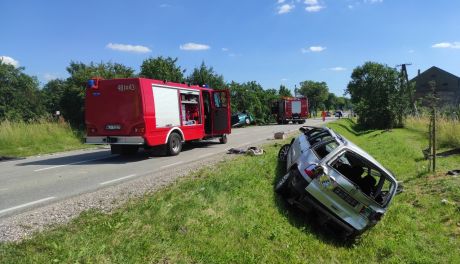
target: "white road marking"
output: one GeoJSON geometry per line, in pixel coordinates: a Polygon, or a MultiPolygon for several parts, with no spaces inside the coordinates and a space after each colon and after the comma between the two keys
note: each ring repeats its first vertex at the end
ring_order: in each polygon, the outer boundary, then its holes
{"type": "Polygon", "coordinates": [[[137,176],[136,174],[133,174],[119,178],[115,179],[100,183],[100,185],[104,185],[119,181],[133,177],[137,176]]]}
{"type": "Polygon", "coordinates": [[[183,163],[183,161],[179,161],[181,162],[178,162],[171,164],[160,167],[161,169],[173,166],[178,165],[183,163]]]}
{"type": "Polygon", "coordinates": [[[57,198],[55,197],[48,197],[43,199],[42,199],[27,203],[20,205],[5,209],[1,210],[0,209],[0,214],[1,214],[18,209],[29,206],[40,203],[53,199],[57,198]]]}
{"type": "Polygon", "coordinates": [[[207,154],[203,154],[205,155],[198,156],[198,160],[199,159],[213,155],[217,154],[215,153],[209,153],[207,154]]]}
{"type": "Polygon", "coordinates": [[[71,165],[79,164],[94,161],[101,160],[109,158],[110,156],[109,157],[99,158],[87,160],[76,162],[71,163],[67,164],[60,165],[49,167],[44,168],[35,170],[33,171],[36,172],[52,169],[66,166],[71,165]]]}

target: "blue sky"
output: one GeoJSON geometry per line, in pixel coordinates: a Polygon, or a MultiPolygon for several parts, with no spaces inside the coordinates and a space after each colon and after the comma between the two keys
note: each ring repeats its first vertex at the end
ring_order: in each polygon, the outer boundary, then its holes
{"type": "Polygon", "coordinates": [[[131,67],[138,71],[143,60],[150,57],[163,56],[179,57],[178,64],[189,73],[203,61],[217,72],[224,75],[226,81],[245,82],[255,80],[265,88],[278,88],[281,83],[292,89],[300,82],[306,80],[325,81],[332,92],[342,96],[353,69],[367,61],[374,61],[387,64],[392,67],[402,63],[413,63],[408,68],[410,77],[414,77],[418,69],[425,70],[434,65],[460,76],[460,1],[446,0],[431,1],[403,0],[287,0],[246,1],[234,0],[210,1],[163,0],[99,1],[43,1],[1,0],[0,5],[0,55],[3,61],[25,67],[27,73],[38,77],[42,84],[53,78],[67,78],[66,68],[71,60],[85,62],[118,62],[131,67]]]}

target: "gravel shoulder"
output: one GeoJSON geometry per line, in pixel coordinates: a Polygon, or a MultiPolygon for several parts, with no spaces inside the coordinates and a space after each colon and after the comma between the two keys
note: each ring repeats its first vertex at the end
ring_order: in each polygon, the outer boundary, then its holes
{"type": "Polygon", "coordinates": [[[218,162],[231,160],[235,155],[221,154],[188,164],[180,169],[167,169],[153,175],[148,174],[133,180],[112,186],[89,193],[87,193],[56,202],[39,208],[6,218],[0,220],[0,242],[7,242],[18,241],[28,238],[36,232],[40,232],[66,223],[77,217],[83,212],[91,209],[98,210],[105,213],[109,213],[114,209],[121,206],[131,199],[141,197],[144,195],[154,192],[168,185],[173,183],[178,179],[185,176],[206,166],[215,166],[218,162]]]}

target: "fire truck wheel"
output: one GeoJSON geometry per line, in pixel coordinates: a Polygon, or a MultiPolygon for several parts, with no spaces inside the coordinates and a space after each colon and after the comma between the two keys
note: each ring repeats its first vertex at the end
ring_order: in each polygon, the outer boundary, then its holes
{"type": "Polygon", "coordinates": [[[227,135],[225,134],[223,135],[222,136],[219,140],[220,143],[222,144],[226,144],[228,140],[227,137],[227,135]]]}
{"type": "Polygon", "coordinates": [[[170,134],[167,145],[167,154],[171,156],[174,156],[179,154],[182,148],[182,145],[181,136],[177,133],[174,132],[170,134]]]}

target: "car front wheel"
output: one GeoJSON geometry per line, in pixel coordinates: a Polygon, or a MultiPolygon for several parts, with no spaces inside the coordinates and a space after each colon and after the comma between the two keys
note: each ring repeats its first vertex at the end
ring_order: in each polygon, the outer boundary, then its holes
{"type": "Polygon", "coordinates": [[[288,192],[288,187],[291,177],[291,173],[290,171],[287,173],[279,179],[275,187],[275,192],[283,196],[286,196],[288,192]]]}

